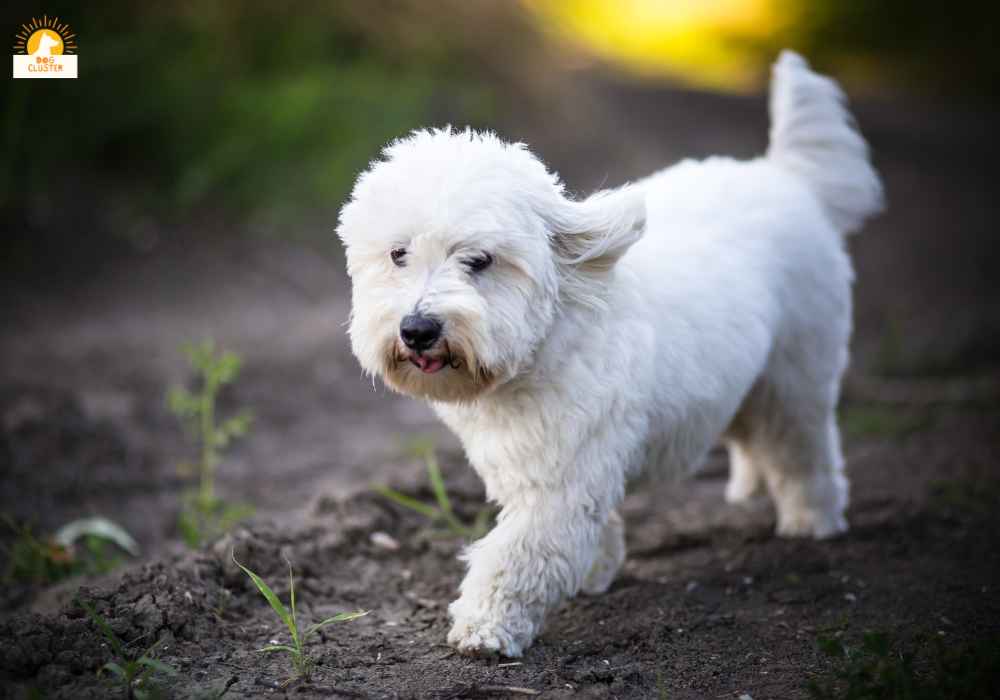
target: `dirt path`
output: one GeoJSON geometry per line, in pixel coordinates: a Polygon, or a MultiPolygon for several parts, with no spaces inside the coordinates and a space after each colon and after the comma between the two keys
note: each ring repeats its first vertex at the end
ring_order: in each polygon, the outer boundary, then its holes
{"type": "MultiPolygon", "coordinates": [[[[129,570],[124,579],[75,592],[76,583],[63,587],[60,598],[74,594],[92,602],[120,636],[139,645],[161,638],[160,656],[180,671],[166,686],[168,696],[191,697],[230,685],[230,697],[514,697],[499,688],[512,687],[544,691],[544,697],[735,697],[744,692],[756,698],[806,697],[805,684],[811,678],[826,684],[837,663],[821,654],[816,642],[827,636],[855,646],[865,630],[884,630],[899,648],[912,648],[923,635],[942,637],[950,647],[1000,633],[1000,599],[995,595],[1000,546],[994,451],[1000,431],[1000,411],[972,406],[925,408],[912,413],[926,426],[906,435],[858,429],[847,445],[855,497],[849,516],[853,526],[847,537],[826,543],[780,541],[771,535],[773,515],[765,502],[737,509],[722,505],[724,470],[720,457],[700,477],[685,485],[645,482],[635,485],[626,505],[630,555],[625,571],[606,596],[568,601],[554,616],[538,643],[517,663],[460,658],[443,645],[447,607],[461,574],[457,540],[427,538],[422,520],[374,496],[322,500],[297,524],[258,522],[219,542],[208,552],[169,556],[129,570]],[[344,610],[372,609],[370,616],[325,631],[309,650],[320,664],[312,679],[278,688],[291,674],[287,659],[252,651],[284,635],[278,619],[227,558],[231,551],[287,595],[283,554],[297,569],[300,615],[310,621],[344,610]],[[377,545],[371,535],[384,532],[401,544],[397,552],[377,545]]],[[[0,629],[9,691],[40,687],[48,697],[106,697],[107,689],[92,672],[109,657],[107,647],[73,602],[57,603],[58,615],[11,617],[0,629]]],[[[481,496],[458,454],[444,460],[462,515],[469,518],[481,505],[481,496]]],[[[427,489],[415,494],[430,501],[427,489]]]]}
{"type": "MultiPolygon", "coordinates": [[[[22,284],[6,290],[0,346],[0,510],[47,532],[75,517],[95,513],[114,516],[136,535],[145,551],[143,560],[104,579],[71,581],[47,590],[21,585],[5,586],[0,627],[0,697],[110,697],[106,684],[94,675],[110,654],[72,597],[92,600],[120,637],[136,646],[162,639],[157,655],[180,672],[164,686],[166,697],[210,697],[230,684],[225,697],[528,697],[511,688],[543,691],[543,697],[804,698],[809,678],[828,685],[846,662],[826,656],[819,647],[831,638],[856,650],[866,630],[886,631],[894,651],[919,649],[915,677],[933,677],[936,660],[923,637],[943,639],[953,649],[1000,634],[997,590],[1000,415],[1000,291],[994,281],[996,203],[981,172],[997,149],[983,140],[986,120],[951,109],[900,109],[872,103],[859,110],[888,183],[891,212],[850,244],[859,270],[856,357],[843,414],[853,498],[850,534],[832,543],[786,542],[771,536],[773,514],[765,501],[741,509],[723,505],[725,457],[715,455],[701,476],[687,483],[634,483],[626,508],[630,555],[624,572],[607,596],[570,601],[554,616],[538,643],[516,664],[459,658],[443,645],[447,608],[462,573],[456,540],[427,539],[420,520],[367,493],[368,483],[387,480],[428,499],[420,462],[401,456],[398,440],[417,433],[434,435],[459,505],[468,516],[479,508],[482,494],[453,442],[423,405],[376,390],[360,376],[341,326],[348,313],[347,287],[335,242],[307,247],[184,230],[150,254],[121,259],[71,289],[22,284]],[[220,491],[259,506],[256,520],[207,552],[189,553],[179,546],[174,522],[182,482],[174,467],[188,450],[162,400],[167,385],[186,377],[178,344],[208,335],[245,356],[245,374],[222,402],[225,409],[247,406],[256,412],[256,428],[221,467],[220,491]],[[302,616],[313,620],[347,608],[372,610],[366,618],[326,629],[310,649],[320,665],[312,680],[278,687],[290,674],[286,659],[252,652],[282,634],[271,610],[227,560],[231,549],[285,594],[283,553],[297,568],[302,616]],[[394,552],[372,543],[372,533],[385,532],[401,544],[394,552]]],[[[681,155],[727,151],[749,156],[763,147],[763,101],[641,90],[596,82],[592,131],[580,135],[539,120],[508,124],[506,132],[533,143],[576,189],[618,182],[681,155]]]]}

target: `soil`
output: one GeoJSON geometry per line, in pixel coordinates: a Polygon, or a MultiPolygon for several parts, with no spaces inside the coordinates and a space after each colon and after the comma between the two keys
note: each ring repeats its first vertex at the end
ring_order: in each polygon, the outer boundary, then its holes
{"type": "MultiPolygon", "coordinates": [[[[723,503],[726,463],[720,451],[688,482],[666,482],[649,475],[633,484],[625,507],[630,555],[609,593],[566,602],[522,660],[457,657],[445,644],[447,609],[462,575],[461,540],[428,532],[426,521],[370,492],[371,482],[386,482],[430,502],[423,466],[398,447],[405,435],[424,434],[434,438],[458,513],[470,520],[483,505],[483,492],[456,445],[420,403],[388,394],[361,377],[342,329],[349,303],[342,259],[333,241],[311,246],[204,232],[204,224],[147,232],[151,245],[47,284],[23,275],[6,285],[0,356],[0,511],[45,533],[83,514],[104,514],[120,522],[141,542],[143,557],[105,576],[76,578],[48,587],[10,582],[0,592],[0,697],[103,698],[124,695],[96,673],[113,655],[77,601],[90,601],[132,650],[157,642],[155,655],[179,672],[161,683],[165,697],[287,697],[458,698],[494,697],[695,698],[802,698],[811,679],[829,683],[840,663],[820,651],[823,636],[854,644],[866,630],[884,630],[902,650],[931,634],[952,647],[1000,635],[1000,532],[998,450],[1000,443],[1000,290],[994,281],[996,204],[982,166],[995,160],[997,148],[984,139],[996,120],[988,113],[933,105],[866,102],[857,110],[888,184],[891,210],[850,243],[858,270],[856,359],[845,390],[843,420],[852,498],[849,534],[827,543],[774,538],[773,513],[765,499],[738,508],[723,503]],[[220,466],[220,493],[256,504],[256,518],[201,551],[185,550],[175,528],[179,494],[187,484],[175,467],[191,451],[163,402],[166,386],[187,379],[178,344],[210,334],[245,357],[244,373],[222,400],[222,413],[250,407],[256,426],[220,466]],[[294,567],[300,618],[306,623],[346,610],[371,610],[365,618],[324,628],[308,649],[318,664],[310,680],[292,679],[287,657],[253,651],[285,635],[276,615],[230,559],[232,552],[288,598],[286,556],[294,567]]],[[[640,175],[678,156],[725,152],[748,156],[764,146],[764,101],[622,86],[593,79],[592,131],[581,135],[539,119],[508,123],[504,132],[528,141],[579,190],[640,175]]]]}

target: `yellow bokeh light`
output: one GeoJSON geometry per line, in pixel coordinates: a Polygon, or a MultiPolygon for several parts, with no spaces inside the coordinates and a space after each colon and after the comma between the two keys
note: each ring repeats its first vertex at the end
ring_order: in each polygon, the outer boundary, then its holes
{"type": "Polygon", "coordinates": [[[783,0],[524,0],[524,4],[542,23],[543,27],[575,42],[597,55],[640,74],[652,76],[670,76],[698,86],[740,91],[755,88],[762,73],[762,47],[768,46],[790,22],[789,10],[796,4],[783,0]]]}

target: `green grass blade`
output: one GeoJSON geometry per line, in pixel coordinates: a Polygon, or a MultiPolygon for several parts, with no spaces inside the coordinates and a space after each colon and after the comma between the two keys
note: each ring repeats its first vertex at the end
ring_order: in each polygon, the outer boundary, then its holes
{"type": "Polygon", "coordinates": [[[165,663],[147,656],[144,656],[137,660],[137,663],[160,673],[167,675],[175,675],[177,672],[175,668],[165,663]]]}
{"type": "Polygon", "coordinates": [[[289,611],[279,599],[270,587],[256,574],[240,563],[235,557],[235,551],[233,550],[232,555],[232,559],[251,579],[255,585],[271,606],[288,628],[291,634],[296,646],[299,646],[298,633],[295,622],[291,616],[289,611]]]}
{"type": "Polygon", "coordinates": [[[111,629],[107,622],[99,615],[91,604],[83,601],[78,601],[81,606],[89,617],[99,629],[101,633],[108,641],[117,657],[124,658],[124,653],[122,644],[115,633],[111,629]]]}
{"type": "Polygon", "coordinates": [[[286,564],[288,565],[289,574],[290,596],[291,617],[293,622],[294,627],[293,640],[298,648],[300,644],[298,637],[296,606],[294,580],[292,566],[291,562],[285,557],[286,564]]]}
{"type": "Polygon", "coordinates": [[[358,611],[350,612],[340,613],[330,618],[328,618],[309,627],[303,636],[303,642],[320,629],[328,625],[340,622],[344,622],[356,619],[368,615],[371,611],[358,611]]]}
{"type": "Polygon", "coordinates": [[[114,662],[109,662],[100,668],[101,671],[109,671],[123,680],[127,680],[128,676],[124,668],[123,668],[118,664],[114,662]]]}
{"type": "Polygon", "coordinates": [[[391,500],[404,507],[419,513],[432,520],[437,520],[441,518],[441,512],[436,508],[397,491],[388,487],[379,485],[376,485],[372,487],[375,492],[382,496],[391,500]]]}
{"type": "Polygon", "coordinates": [[[294,655],[300,653],[297,649],[287,645],[270,645],[270,646],[254,650],[256,653],[264,653],[282,651],[288,652],[294,655]]]}
{"type": "Polygon", "coordinates": [[[116,523],[102,516],[75,520],[61,527],[54,536],[55,541],[61,545],[68,548],[73,546],[76,541],[88,535],[112,542],[125,551],[134,556],[138,556],[140,552],[139,545],[129,533],[116,523]]]}
{"type": "Polygon", "coordinates": [[[428,453],[426,460],[428,474],[435,497],[442,511],[447,515],[452,514],[452,508],[439,465],[433,453],[428,453]]]}

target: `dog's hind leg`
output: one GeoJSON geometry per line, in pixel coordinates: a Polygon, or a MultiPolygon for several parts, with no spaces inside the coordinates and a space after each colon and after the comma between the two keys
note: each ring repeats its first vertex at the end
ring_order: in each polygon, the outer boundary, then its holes
{"type": "Polygon", "coordinates": [[[834,411],[817,411],[804,414],[786,415],[784,428],[771,432],[767,440],[756,447],[757,463],[761,466],[768,489],[777,509],[777,534],[784,536],[810,536],[820,539],[838,534],[848,529],[844,514],[848,499],[848,482],[843,472],[843,463],[834,411]]]}
{"type": "Polygon", "coordinates": [[[807,536],[822,538],[833,536],[848,529],[844,514],[848,499],[848,482],[845,476],[836,415],[840,364],[835,363],[831,370],[817,375],[817,366],[771,367],[751,393],[726,436],[731,447],[732,473],[726,493],[727,500],[751,493],[759,478],[765,484],[777,510],[777,534],[790,537],[807,536]]]}
{"type": "Polygon", "coordinates": [[[581,588],[582,592],[588,595],[596,595],[606,592],[617,575],[624,561],[626,553],[625,540],[625,526],[623,520],[616,510],[611,512],[601,536],[597,557],[586,578],[581,588]]]}

